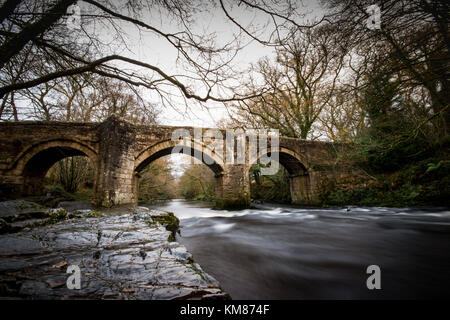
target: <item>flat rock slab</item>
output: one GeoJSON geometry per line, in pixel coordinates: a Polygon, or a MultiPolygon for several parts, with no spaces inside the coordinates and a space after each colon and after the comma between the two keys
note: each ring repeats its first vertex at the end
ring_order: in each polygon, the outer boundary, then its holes
{"type": "MultiPolygon", "coordinates": [[[[7,298],[44,299],[205,299],[229,298],[221,289],[217,281],[203,271],[199,265],[194,262],[191,255],[185,247],[176,242],[168,242],[171,233],[162,226],[152,221],[152,211],[141,209],[136,213],[96,218],[87,218],[67,220],[56,224],[11,234],[0,235],[0,297],[7,298]],[[70,265],[79,266],[81,273],[81,289],[69,289],[66,283],[71,274],[65,272],[70,265]]],[[[160,215],[161,211],[154,214],[160,215]]]]}
{"type": "Polygon", "coordinates": [[[17,220],[24,219],[32,217],[37,214],[41,214],[45,212],[46,208],[43,207],[33,202],[28,201],[24,200],[11,200],[9,201],[4,201],[0,202],[0,218],[4,218],[6,220],[17,220]]]}
{"type": "Polygon", "coordinates": [[[87,201],[63,201],[58,204],[58,208],[64,208],[66,211],[71,212],[77,210],[91,210],[95,209],[94,205],[91,202],[87,201]]]}

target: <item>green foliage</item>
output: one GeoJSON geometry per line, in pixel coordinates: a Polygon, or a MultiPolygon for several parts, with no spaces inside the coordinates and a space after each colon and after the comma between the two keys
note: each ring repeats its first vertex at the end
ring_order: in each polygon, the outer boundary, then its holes
{"type": "Polygon", "coordinates": [[[405,184],[395,189],[386,191],[383,187],[355,188],[348,191],[340,190],[330,193],[324,201],[328,205],[350,205],[348,204],[367,206],[392,206],[394,207],[420,204],[420,201],[416,201],[421,192],[421,187],[417,185],[407,185],[405,184]]]}
{"type": "Polygon", "coordinates": [[[416,119],[413,115],[415,106],[408,101],[404,96],[398,79],[394,74],[387,72],[383,69],[379,69],[367,77],[367,87],[362,91],[363,99],[363,107],[366,111],[368,116],[368,127],[356,138],[356,143],[359,148],[355,150],[359,155],[359,164],[367,169],[377,172],[394,171],[401,168],[415,158],[425,155],[429,149],[430,145],[425,132],[423,132],[412,139],[410,135],[418,124],[416,119]]]}
{"type": "Polygon", "coordinates": [[[177,188],[175,179],[172,175],[169,163],[166,159],[158,159],[150,164],[140,172],[139,187],[139,199],[144,201],[165,200],[175,198],[177,195],[177,188]]]}
{"type": "Polygon", "coordinates": [[[215,195],[209,194],[202,194],[204,193],[200,194],[196,196],[195,196],[194,200],[205,201],[214,201],[215,199],[215,195]]]}
{"type": "Polygon", "coordinates": [[[68,193],[76,193],[80,188],[85,186],[92,187],[94,179],[94,170],[92,162],[88,157],[82,156],[76,156],[72,157],[68,157],[57,162],[49,171],[47,175],[50,184],[62,186],[68,193]]]}
{"type": "Polygon", "coordinates": [[[93,190],[91,189],[80,189],[72,195],[75,201],[88,201],[93,199],[93,190]]]}
{"type": "Polygon", "coordinates": [[[428,173],[436,170],[439,169],[443,162],[442,161],[442,160],[435,164],[433,163],[428,163],[427,165],[428,167],[425,173],[428,173]]]}
{"type": "Polygon", "coordinates": [[[45,179],[46,183],[44,190],[44,195],[50,195],[53,199],[46,200],[45,204],[50,207],[55,205],[62,200],[70,201],[75,200],[75,201],[92,200],[92,190],[94,178],[94,169],[91,160],[84,156],[75,156],[66,158],[54,164],[48,171],[45,179]]]}
{"type": "MultiPolygon", "coordinates": [[[[367,181],[363,183],[356,181],[338,182],[334,185],[328,188],[323,189],[321,195],[321,200],[324,205],[363,205],[393,206],[428,205],[450,205],[450,161],[437,157],[426,159],[406,166],[392,173],[381,173],[376,176],[377,180],[367,181]],[[430,160],[439,165],[433,165],[433,170],[428,170],[430,167],[430,160]]],[[[444,154],[439,157],[445,157],[444,154]]]]}
{"type": "Polygon", "coordinates": [[[72,193],[69,192],[65,190],[66,189],[62,186],[56,185],[47,185],[44,190],[45,194],[49,194],[53,197],[58,198],[63,198],[67,200],[75,200],[75,198],[72,193]]]}
{"type": "Polygon", "coordinates": [[[279,171],[274,175],[261,175],[261,168],[259,164],[254,164],[251,168],[249,172],[250,176],[251,198],[255,200],[259,200],[271,202],[287,203],[291,202],[290,188],[289,181],[289,175],[285,168],[281,166],[279,171]]]}
{"type": "Polygon", "coordinates": [[[400,77],[384,62],[375,66],[366,76],[366,85],[361,92],[361,106],[367,115],[367,127],[359,133],[351,150],[343,159],[357,168],[361,168],[368,174],[360,180],[346,181],[338,180],[324,187],[321,194],[322,202],[327,205],[371,205],[394,206],[422,205],[433,204],[444,205],[449,203],[450,196],[449,191],[449,139],[439,122],[427,121],[430,110],[411,98],[411,92],[406,89],[400,77]]]}
{"type": "Polygon", "coordinates": [[[216,183],[214,174],[212,170],[206,166],[202,164],[194,164],[186,168],[182,176],[180,177],[178,185],[178,191],[180,195],[186,199],[200,200],[209,201],[214,201],[215,197],[215,183],[216,183]]]}

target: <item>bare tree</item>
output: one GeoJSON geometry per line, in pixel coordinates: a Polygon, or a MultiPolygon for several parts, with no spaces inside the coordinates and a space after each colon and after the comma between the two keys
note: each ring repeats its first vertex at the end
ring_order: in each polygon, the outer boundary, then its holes
{"type": "Polygon", "coordinates": [[[215,181],[214,173],[207,166],[203,164],[190,164],[184,167],[184,171],[182,175],[179,179],[178,185],[178,189],[179,195],[184,197],[188,199],[211,200],[215,197],[214,191],[215,181]]]}
{"type": "MultiPolygon", "coordinates": [[[[366,21],[370,18],[367,9],[374,1],[362,0],[356,1],[342,0],[323,0],[334,13],[329,16],[329,20],[335,27],[340,39],[345,39],[355,58],[359,63],[352,65],[360,75],[369,74],[375,64],[380,60],[391,67],[385,69],[386,74],[395,74],[400,77],[402,88],[408,88],[421,92],[420,86],[428,92],[422,92],[429,96],[431,101],[430,110],[428,119],[425,123],[439,117],[443,123],[441,133],[448,134],[450,122],[449,96],[448,92],[450,84],[450,41],[448,35],[448,26],[450,7],[448,1],[438,0],[432,1],[420,0],[406,1],[383,0],[375,2],[380,7],[381,19],[380,29],[368,30],[366,21]]],[[[364,87],[364,80],[360,83],[364,87]]],[[[356,89],[361,90],[361,86],[356,89]]]]}
{"type": "Polygon", "coordinates": [[[351,143],[358,137],[362,130],[367,127],[366,112],[358,99],[358,95],[355,95],[353,91],[348,92],[344,87],[340,86],[334,93],[332,97],[327,102],[318,118],[319,122],[317,130],[321,131],[326,138],[332,141],[351,143]]]}
{"type": "Polygon", "coordinates": [[[258,85],[258,76],[248,86],[250,91],[264,91],[265,93],[258,97],[245,101],[240,102],[234,106],[237,110],[234,116],[234,123],[241,126],[259,128],[275,128],[280,130],[280,134],[304,139],[309,138],[314,139],[313,126],[317,121],[324,108],[333,97],[338,78],[344,65],[345,51],[334,42],[333,30],[326,25],[303,31],[295,38],[276,49],[276,63],[272,63],[267,57],[259,62],[255,68],[263,83],[258,85]]]}
{"type": "Polygon", "coordinates": [[[297,22],[302,17],[295,1],[265,1],[257,2],[228,0],[216,3],[208,1],[166,1],[160,0],[150,1],[138,0],[128,1],[84,0],[77,3],[82,6],[80,30],[68,30],[65,23],[67,8],[76,4],[76,0],[60,0],[48,1],[26,0],[22,1],[6,0],[1,7],[0,52],[0,66],[26,64],[37,56],[49,71],[39,75],[32,72],[22,72],[19,81],[11,81],[3,75],[1,76],[0,97],[16,91],[35,87],[44,83],[81,74],[93,74],[122,81],[134,86],[140,86],[150,89],[159,96],[161,104],[171,104],[174,90],[185,98],[203,102],[210,100],[221,101],[233,101],[259,95],[257,92],[250,93],[241,91],[236,83],[229,80],[240,78],[230,63],[238,52],[251,40],[267,45],[277,45],[287,39],[302,25],[297,22]],[[151,34],[157,39],[163,39],[177,54],[177,66],[184,66],[184,73],[170,73],[151,63],[134,59],[122,54],[127,47],[125,28],[132,26],[141,34],[151,34]],[[200,13],[206,14],[218,9],[225,15],[229,22],[237,31],[232,38],[219,44],[215,32],[200,32],[193,26],[200,13]],[[237,5],[241,11],[263,16],[270,25],[247,22],[235,14],[237,5]],[[160,27],[155,23],[149,23],[146,18],[151,17],[157,21],[158,16],[162,19],[173,21],[170,27],[166,25],[160,27]],[[31,58],[23,53],[30,49],[31,58]]]}
{"type": "Polygon", "coordinates": [[[143,200],[148,200],[167,199],[176,198],[177,194],[177,182],[171,172],[170,164],[167,158],[160,158],[150,164],[140,173],[139,186],[139,198],[143,200]]]}

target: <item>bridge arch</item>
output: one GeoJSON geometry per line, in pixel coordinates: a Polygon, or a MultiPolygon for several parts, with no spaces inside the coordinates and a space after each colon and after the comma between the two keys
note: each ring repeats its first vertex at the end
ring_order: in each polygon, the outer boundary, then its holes
{"type": "Polygon", "coordinates": [[[206,145],[191,140],[189,144],[180,144],[179,141],[165,140],[166,141],[159,142],[146,149],[137,155],[135,162],[135,172],[139,173],[141,171],[148,165],[155,160],[161,157],[171,154],[175,147],[180,146],[185,148],[186,154],[196,158],[201,161],[206,165],[218,176],[223,173],[223,161],[222,157],[214,153],[213,150],[206,145]]]}
{"type": "MultiPolygon", "coordinates": [[[[279,147],[279,151],[273,154],[278,155],[279,163],[284,166],[291,176],[300,175],[306,175],[310,170],[308,162],[305,157],[298,153],[287,148],[283,147],[279,147]]],[[[269,150],[268,152],[261,154],[255,159],[250,159],[249,168],[259,160],[263,156],[267,155],[272,156],[271,152],[269,150]]]]}
{"type": "Polygon", "coordinates": [[[38,190],[42,188],[44,178],[49,169],[57,162],[65,158],[75,156],[85,156],[90,159],[94,167],[95,172],[97,172],[97,154],[93,149],[86,145],[75,140],[63,139],[56,139],[52,140],[48,140],[32,146],[23,151],[17,158],[13,166],[13,171],[18,175],[23,176],[23,185],[22,192],[26,194],[35,194],[38,190]]]}
{"type": "MultiPolygon", "coordinates": [[[[277,153],[279,161],[278,162],[286,169],[289,174],[289,180],[291,199],[293,203],[309,203],[311,200],[311,173],[312,171],[306,158],[300,154],[285,147],[280,147],[277,153]]],[[[257,159],[251,159],[249,166],[249,171],[253,164],[255,164],[262,156],[267,155],[272,156],[273,153],[268,152],[260,155],[257,159]]]]}
{"type": "Polygon", "coordinates": [[[180,153],[188,155],[198,159],[199,160],[213,171],[215,175],[215,194],[221,193],[223,182],[222,177],[224,173],[224,170],[222,157],[214,153],[212,149],[206,145],[192,140],[192,139],[185,144],[178,141],[166,140],[159,142],[147,148],[136,156],[135,163],[133,180],[133,191],[136,196],[139,194],[139,182],[140,172],[147,166],[154,161],[164,156],[172,154],[175,147],[185,147],[180,149],[180,153]]]}

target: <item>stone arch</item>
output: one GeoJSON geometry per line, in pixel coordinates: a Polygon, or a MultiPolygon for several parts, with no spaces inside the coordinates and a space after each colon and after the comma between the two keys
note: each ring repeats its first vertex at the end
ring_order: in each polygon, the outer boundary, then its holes
{"type": "MultiPolygon", "coordinates": [[[[307,175],[310,170],[308,162],[303,156],[287,148],[283,147],[279,147],[278,155],[279,159],[279,163],[284,166],[291,176],[302,175],[307,175]]],[[[251,159],[249,164],[249,168],[262,156],[269,154],[271,156],[270,150],[267,153],[259,155],[258,159],[251,159]]]]}
{"type": "Polygon", "coordinates": [[[87,156],[92,162],[95,171],[97,171],[97,154],[93,149],[86,145],[74,140],[63,139],[65,140],[56,139],[42,142],[32,146],[21,152],[17,158],[13,165],[13,171],[18,175],[23,177],[23,185],[22,192],[26,194],[33,194],[41,188],[45,176],[49,169],[57,162],[67,157],[76,156],[87,156]]]}
{"type": "MultiPolygon", "coordinates": [[[[179,141],[165,140],[166,141],[159,142],[151,146],[140,153],[136,157],[134,171],[138,173],[153,161],[161,157],[171,154],[173,149],[177,146],[180,146],[179,141]]],[[[181,145],[186,147],[187,154],[200,160],[206,165],[219,177],[223,172],[223,160],[221,156],[213,153],[211,149],[207,145],[201,144],[191,140],[189,145],[181,145]],[[208,163],[203,162],[207,158],[208,163]]]]}
{"type": "MultiPolygon", "coordinates": [[[[165,140],[153,145],[138,154],[135,159],[135,163],[133,180],[133,192],[137,198],[139,191],[139,172],[143,170],[148,165],[155,160],[161,157],[171,154],[173,150],[176,146],[180,146],[179,141],[165,140]]],[[[222,157],[213,153],[211,149],[206,145],[198,143],[191,139],[189,145],[180,145],[186,147],[186,152],[182,153],[197,158],[210,168],[215,174],[215,190],[216,194],[221,192],[221,188],[223,183],[222,178],[224,171],[222,157]],[[204,163],[206,158],[209,163],[204,163]]]]}
{"type": "MultiPolygon", "coordinates": [[[[280,147],[278,153],[279,159],[279,163],[288,171],[289,175],[290,191],[292,202],[302,204],[310,204],[312,200],[311,172],[312,172],[307,160],[301,155],[285,147],[280,147]]],[[[259,159],[260,158],[250,161],[249,168],[259,159]]]]}

